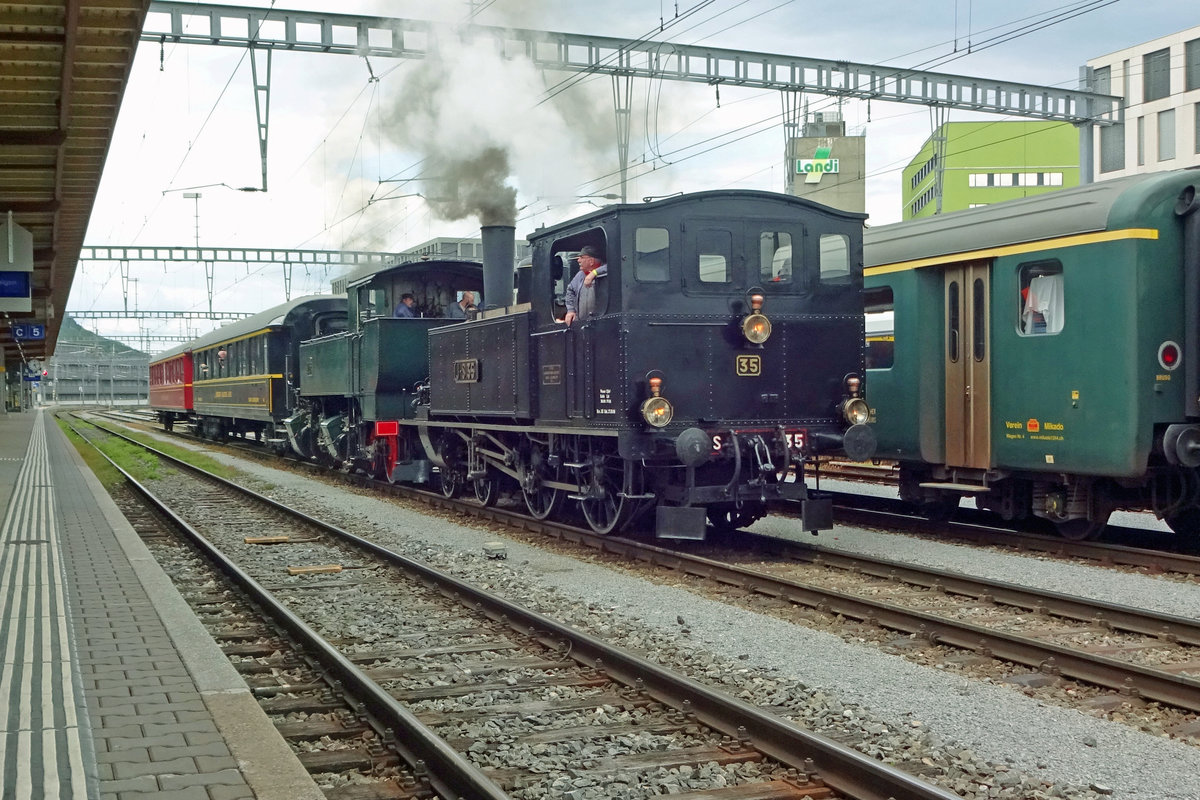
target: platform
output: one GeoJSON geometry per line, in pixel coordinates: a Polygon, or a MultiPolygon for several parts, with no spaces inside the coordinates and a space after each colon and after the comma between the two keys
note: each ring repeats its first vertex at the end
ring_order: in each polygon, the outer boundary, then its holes
{"type": "Polygon", "coordinates": [[[324,797],[252,697],[249,690],[63,434],[49,410],[0,413],[0,499],[5,505],[0,531],[0,720],[0,774],[4,800],[171,798],[317,800],[324,797]]]}

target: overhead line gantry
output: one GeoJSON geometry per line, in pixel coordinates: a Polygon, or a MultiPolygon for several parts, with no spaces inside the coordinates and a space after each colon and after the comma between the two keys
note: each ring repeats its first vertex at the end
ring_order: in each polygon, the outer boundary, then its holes
{"type": "MultiPolygon", "coordinates": [[[[455,29],[468,39],[491,39],[500,53],[511,58],[521,54],[542,69],[610,75],[613,82],[623,203],[625,199],[632,81],[635,77],[776,90],[782,92],[785,133],[799,126],[800,93],[911,104],[1067,122],[1080,127],[1081,164],[1090,172],[1093,125],[1123,122],[1122,98],[1088,91],[844,61],[674,43],[468,24],[455,29]]],[[[271,53],[277,50],[397,58],[425,58],[435,46],[435,33],[450,27],[427,21],[318,12],[158,1],[152,2],[141,39],[148,42],[227,46],[250,48],[265,191],[271,53]]],[[[1090,71],[1083,67],[1081,83],[1090,88],[1090,71]]]]}

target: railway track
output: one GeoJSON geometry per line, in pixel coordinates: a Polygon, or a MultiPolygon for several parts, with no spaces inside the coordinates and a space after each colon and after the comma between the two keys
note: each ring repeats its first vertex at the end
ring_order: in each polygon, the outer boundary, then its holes
{"type": "Polygon", "coordinates": [[[746,597],[777,598],[780,606],[815,611],[828,620],[856,620],[877,631],[881,644],[910,652],[924,648],[956,648],[966,654],[962,662],[975,668],[989,662],[994,677],[1034,689],[1066,678],[1095,687],[1086,692],[1090,707],[1104,710],[1125,706],[1130,716],[1148,715],[1151,727],[1185,739],[1200,733],[1195,716],[1200,708],[1200,626],[1191,620],[989,581],[796,543],[739,533],[739,547],[753,540],[758,550],[784,562],[752,569],[728,563],[729,549],[717,551],[715,559],[632,540],[597,536],[583,529],[547,522],[537,522],[501,507],[481,508],[476,504],[420,493],[426,502],[590,547],[623,558],[700,577],[722,587],[736,587],[746,597]],[[798,571],[790,562],[813,565],[798,571]]]}
{"type": "MultiPolygon", "coordinates": [[[[773,715],[422,564],[237,487],[195,478],[181,462],[179,470],[155,481],[170,495],[176,523],[261,607],[272,609],[273,625],[301,643],[303,658],[277,658],[275,636],[238,617],[226,618],[225,592],[202,592],[223,627],[247,639],[236,653],[258,695],[270,697],[267,709],[285,715],[280,729],[307,741],[331,739],[345,727],[361,738],[369,725],[371,746],[353,757],[369,760],[376,796],[412,796],[382,793],[430,785],[443,797],[584,796],[583,788],[611,783],[698,800],[817,797],[946,799],[953,796],[901,771],[809,733],[773,715]],[[329,695],[342,694],[363,722],[357,726],[323,717],[338,714],[329,695]],[[252,541],[275,535],[289,537],[275,546],[252,541]],[[313,715],[327,726],[319,736],[308,723],[313,715]],[[333,688],[319,680],[322,672],[336,677],[333,688]]],[[[338,763],[336,754],[308,757],[305,763],[338,763]]]]}
{"type": "MultiPolygon", "coordinates": [[[[839,491],[833,491],[837,523],[933,537],[940,541],[954,540],[1042,553],[1058,558],[1092,561],[1102,565],[1132,567],[1151,572],[1200,576],[1200,556],[1193,554],[1200,544],[1183,542],[1173,533],[1114,525],[1108,527],[1104,542],[1067,540],[1057,535],[1046,535],[999,527],[996,516],[964,506],[957,510],[952,520],[933,520],[913,514],[911,507],[894,498],[839,491]]],[[[828,461],[821,464],[821,478],[880,484],[895,483],[895,468],[887,464],[828,461]]],[[[395,486],[364,476],[332,471],[307,462],[289,459],[289,463],[342,477],[354,485],[371,486],[381,491],[429,500],[429,493],[395,486]]],[[[277,464],[279,457],[254,443],[234,441],[220,444],[236,452],[268,463],[277,464]]],[[[152,419],[130,412],[97,412],[122,424],[155,425],[152,419]]],[[[176,431],[171,434],[212,447],[212,441],[176,431]]],[[[457,507],[469,508],[469,503],[457,507]]]]}

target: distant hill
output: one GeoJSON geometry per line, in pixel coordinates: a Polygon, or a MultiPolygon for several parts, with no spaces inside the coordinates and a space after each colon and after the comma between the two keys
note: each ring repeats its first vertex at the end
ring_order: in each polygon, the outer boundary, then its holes
{"type": "Polygon", "coordinates": [[[92,332],[84,328],[70,316],[66,316],[63,320],[57,341],[59,345],[83,345],[96,348],[101,352],[119,355],[140,353],[141,352],[120,342],[92,332]]]}

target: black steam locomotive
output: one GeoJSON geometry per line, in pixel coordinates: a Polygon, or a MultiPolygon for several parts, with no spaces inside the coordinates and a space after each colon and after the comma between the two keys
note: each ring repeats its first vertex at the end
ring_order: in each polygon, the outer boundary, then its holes
{"type": "Polygon", "coordinates": [[[503,494],[519,494],[537,519],[573,505],[600,534],[622,529],[636,519],[651,519],[660,538],[703,538],[707,522],[722,530],[744,526],[763,516],[771,500],[801,500],[805,530],[831,528],[831,501],[810,491],[803,480],[806,467],[819,453],[869,459],[876,446],[863,395],[862,216],[830,209],[796,197],[751,191],[713,191],[638,205],[616,205],[530,235],[532,261],[514,271],[512,227],[484,227],[484,268],[467,262],[421,261],[349,275],[347,330],[300,344],[293,412],[282,425],[291,447],[307,457],[355,466],[391,480],[421,483],[437,480],[448,497],[470,488],[485,505],[503,494]],[[606,273],[588,287],[587,314],[567,324],[564,304],[579,252],[587,246],[606,262],[606,273]],[[483,289],[483,309],[464,322],[443,316],[461,292],[483,289]],[[396,319],[391,313],[406,293],[414,296],[417,318],[396,319]]]}

